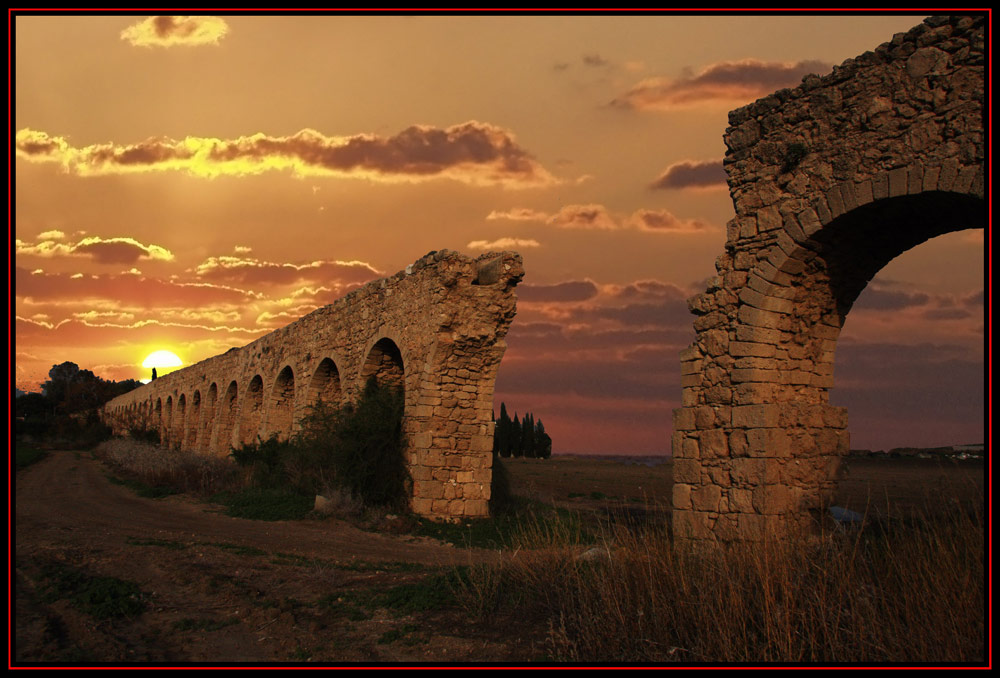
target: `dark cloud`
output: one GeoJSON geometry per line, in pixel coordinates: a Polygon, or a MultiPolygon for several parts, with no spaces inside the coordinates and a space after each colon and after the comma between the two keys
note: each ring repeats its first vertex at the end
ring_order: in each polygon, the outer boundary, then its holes
{"type": "Polygon", "coordinates": [[[752,59],[711,64],[696,75],[672,79],[659,77],[641,81],[628,91],[610,102],[610,106],[636,110],[669,110],[718,102],[727,105],[746,103],[779,89],[797,86],[808,73],[821,73],[829,70],[831,65],[817,61],[804,61],[796,63],[764,62],[752,59]]]}
{"type": "MultiPolygon", "coordinates": [[[[56,257],[61,256],[89,256],[97,263],[130,265],[142,260],[156,259],[166,261],[173,260],[174,255],[164,247],[152,244],[147,245],[128,237],[103,238],[99,237],[86,237],[74,245],[58,242],[60,238],[44,239],[34,244],[16,240],[16,252],[18,256],[56,257]]],[[[57,232],[49,232],[45,235],[63,234],[57,232]]]]}
{"type": "Polygon", "coordinates": [[[853,310],[897,310],[917,306],[926,305],[930,300],[930,296],[922,292],[914,292],[896,289],[885,289],[881,286],[869,285],[862,292],[853,306],[853,310]]]}
{"type": "Polygon", "coordinates": [[[701,232],[708,228],[706,223],[697,219],[681,219],[666,210],[659,210],[639,209],[630,216],[628,222],[640,230],[652,232],[701,232]]]}
{"type": "Polygon", "coordinates": [[[583,54],[582,62],[585,66],[592,67],[602,67],[609,66],[611,62],[610,62],[596,53],[583,54]]]}
{"type": "Polygon", "coordinates": [[[519,186],[534,186],[550,184],[556,181],[507,131],[487,123],[471,121],[444,129],[414,125],[391,137],[364,134],[347,137],[328,137],[308,128],[286,138],[260,134],[228,140],[211,138],[189,137],[181,141],[163,138],[151,138],[139,144],[129,145],[100,144],[79,148],[71,147],[65,139],[28,129],[19,130],[16,139],[18,157],[35,162],[56,162],[77,174],[86,175],[173,170],[203,176],[258,174],[267,171],[290,170],[303,175],[346,175],[385,181],[416,180],[445,177],[473,184],[519,186]]]}
{"type": "Polygon", "coordinates": [[[716,188],[715,187],[727,187],[727,178],[721,159],[717,160],[699,161],[684,161],[670,165],[657,179],[650,184],[650,189],[716,188]]]}
{"type": "Polygon", "coordinates": [[[961,308],[939,308],[937,309],[929,309],[923,313],[923,317],[929,320],[958,320],[973,317],[970,312],[961,308]]]}
{"type": "Polygon", "coordinates": [[[584,301],[595,297],[598,293],[598,287],[591,281],[568,281],[550,285],[536,285],[526,284],[518,286],[517,293],[519,301],[530,302],[575,302],[584,301]]]}

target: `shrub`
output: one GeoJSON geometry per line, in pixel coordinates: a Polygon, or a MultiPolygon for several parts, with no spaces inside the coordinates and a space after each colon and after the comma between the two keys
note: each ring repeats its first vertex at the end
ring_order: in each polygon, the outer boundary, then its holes
{"type": "Polygon", "coordinates": [[[233,449],[230,455],[238,465],[249,469],[251,484],[257,488],[282,489],[306,496],[318,494],[338,495],[344,493],[367,506],[403,510],[408,502],[410,480],[404,460],[405,439],[402,430],[403,396],[401,391],[387,387],[380,387],[374,379],[370,379],[357,403],[338,408],[319,402],[303,420],[301,432],[288,442],[273,438],[233,449]]]}
{"type": "Polygon", "coordinates": [[[398,509],[405,509],[408,499],[410,478],[404,460],[405,438],[402,430],[403,396],[402,390],[381,386],[371,377],[357,403],[334,410],[323,408],[314,411],[306,417],[302,433],[296,443],[301,450],[300,459],[304,466],[329,461],[333,476],[330,481],[346,490],[367,505],[398,509]]]}

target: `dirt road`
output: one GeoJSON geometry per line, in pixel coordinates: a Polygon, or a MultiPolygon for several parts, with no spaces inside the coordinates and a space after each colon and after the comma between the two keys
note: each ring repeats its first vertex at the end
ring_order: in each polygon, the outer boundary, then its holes
{"type": "Polygon", "coordinates": [[[441,615],[431,620],[373,610],[373,597],[407,584],[419,587],[450,566],[495,557],[492,553],[461,549],[425,538],[367,533],[335,519],[268,522],[244,520],[220,514],[220,507],[177,496],[149,500],[107,480],[105,468],[85,452],[51,451],[45,459],[17,473],[15,481],[16,632],[15,661],[122,662],[197,662],[348,661],[353,662],[486,660],[506,656],[506,648],[485,638],[477,639],[461,621],[462,639],[448,632],[460,623],[441,615]],[[106,577],[136,584],[143,612],[132,618],[99,620],[72,603],[73,590],[60,590],[59,581],[80,588],[80,575],[92,583],[106,577]]]}

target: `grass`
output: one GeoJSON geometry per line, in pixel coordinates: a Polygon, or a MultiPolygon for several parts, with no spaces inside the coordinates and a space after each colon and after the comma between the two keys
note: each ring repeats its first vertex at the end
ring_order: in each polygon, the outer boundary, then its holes
{"type": "Polygon", "coordinates": [[[17,442],[15,446],[15,467],[17,472],[29,466],[42,460],[47,454],[47,452],[25,443],[17,442]]]}
{"type": "Polygon", "coordinates": [[[499,564],[472,566],[457,578],[458,601],[472,617],[488,622],[507,618],[543,631],[545,649],[553,660],[575,662],[676,662],[793,663],[984,662],[985,604],[984,529],[982,516],[957,510],[947,516],[884,524],[852,534],[837,533],[820,540],[794,540],[720,546],[674,543],[666,525],[637,531],[609,523],[599,541],[611,556],[595,560],[580,558],[582,547],[550,527],[528,525],[517,541],[522,547],[499,564]]]}
{"type": "Polygon", "coordinates": [[[124,486],[133,491],[141,497],[158,499],[170,495],[177,494],[177,490],[167,485],[150,486],[140,481],[130,478],[122,479],[112,475],[106,474],[107,479],[114,484],[124,486]]]}
{"type": "Polygon", "coordinates": [[[81,611],[101,620],[136,616],[144,610],[147,597],[135,583],[112,577],[96,576],[66,565],[52,563],[43,567],[42,599],[47,602],[65,599],[81,611]]]}
{"type": "Polygon", "coordinates": [[[311,512],[314,504],[314,498],[290,490],[278,489],[249,488],[240,491],[222,492],[212,496],[211,501],[222,504],[226,507],[226,514],[233,517],[264,521],[299,520],[311,512]]]}
{"type": "Polygon", "coordinates": [[[239,619],[215,620],[185,618],[173,623],[173,629],[181,631],[215,631],[239,623],[239,619]]]}

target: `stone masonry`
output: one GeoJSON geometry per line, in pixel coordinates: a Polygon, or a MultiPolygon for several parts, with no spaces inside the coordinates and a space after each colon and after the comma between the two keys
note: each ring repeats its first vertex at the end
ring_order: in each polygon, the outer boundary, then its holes
{"type": "Polygon", "coordinates": [[[450,250],[432,252],[391,277],[373,281],[332,303],[247,345],[168,374],[105,404],[102,415],[118,434],[135,425],[158,429],[166,445],[224,457],[235,446],[276,435],[284,439],[296,432],[301,419],[318,400],[336,404],[354,401],[370,376],[405,387],[404,422],[408,467],[413,483],[411,509],[419,515],[445,519],[487,515],[492,472],[493,408],[494,381],[506,346],[504,338],[517,309],[514,288],[524,275],[520,254],[509,252],[484,254],[474,260],[450,250]]]}
{"type": "Polygon", "coordinates": [[[736,215],[728,224],[726,246],[706,291],[688,300],[697,334],[695,342],[681,353],[682,407],[674,411],[673,530],[681,539],[754,540],[815,525],[832,492],[842,457],[849,449],[846,409],[829,405],[836,341],[849,309],[869,280],[892,258],[938,234],[986,226],[984,123],[984,20],[982,16],[936,16],[855,59],[849,59],[825,76],[807,75],[797,88],[782,90],[730,113],[725,164],[736,215]]]}

